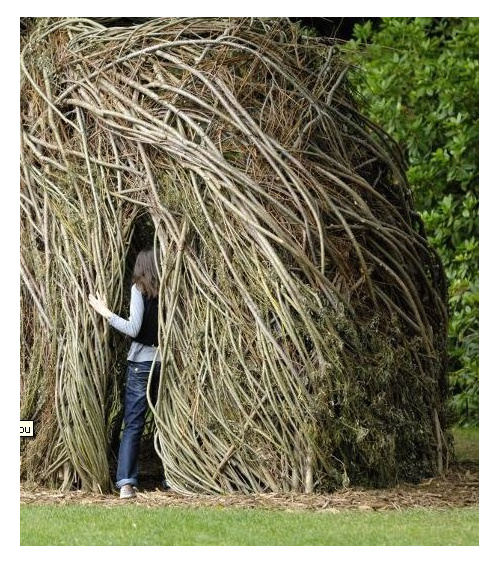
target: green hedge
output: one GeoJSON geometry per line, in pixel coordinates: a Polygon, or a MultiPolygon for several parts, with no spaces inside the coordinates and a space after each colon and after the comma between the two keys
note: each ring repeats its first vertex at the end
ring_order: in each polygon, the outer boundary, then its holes
{"type": "Polygon", "coordinates": [[[357,69],[351,77],[366,102],[369,115],[399,142],[408,163],[408,177],[413,189],[417,207],[423,219],[429,240],[438,251],[445,267],[449,284],[449,368],[451,400],[459,425],[478,425],[479,412],[479,174],[479,18],[382,18],[377,27],[370,22],[355,27],[354,38],[345,46],[357,69]]]}

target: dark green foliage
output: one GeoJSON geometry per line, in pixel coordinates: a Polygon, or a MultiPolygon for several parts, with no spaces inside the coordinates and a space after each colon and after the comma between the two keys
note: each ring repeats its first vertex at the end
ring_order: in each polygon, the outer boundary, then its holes
{"type": "Polygon", "coordinates": [[[478,422],[479,320],[479,92],[479,18],[383,18],[380,28],[376,32],[370,23],[355,28],[355,39],[346,46],[361,71],[352,76],[364,96],[371,117],[393,136],[401,146],[409,166],[408,178],[414,192],[416,206],[422,217],[428,238],[440,255],[446,270],[449,287],[449,368],[452,402],[460,424],[474,424],[478,422]]]}

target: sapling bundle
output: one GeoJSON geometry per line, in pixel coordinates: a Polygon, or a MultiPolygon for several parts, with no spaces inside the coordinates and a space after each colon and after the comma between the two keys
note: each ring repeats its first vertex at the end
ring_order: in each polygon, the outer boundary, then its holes
{"type": "Polygon", "coordinates": [[[348,81],[348,65],[336,43],[311,36],[285,18],[156,18],[131,27],[106,27],[96,20],[79,18],[33,19],[23,39],[21,58],[21,117],[22,417],[36,419],[37,437],[22,447],[23,478],[59,486],[106,490],[112,485],[110,440],[120,422],[121,356],[127,353],[119,338],[88,305],[88,292],[104,294],[112,311],[127,316],[127,259],[136,231],[150,221],[151,239],[161,258],[159,354],[162,364],[158,402],[151,404],[156,450],[168,479],[175,491],[203,493],[330,490],[350,482],[381,486],[437,473],[446,457],[446,290],[441,262],[428,244],[408,186],[399,149],[386,134],[362,115],[348,81]]]}

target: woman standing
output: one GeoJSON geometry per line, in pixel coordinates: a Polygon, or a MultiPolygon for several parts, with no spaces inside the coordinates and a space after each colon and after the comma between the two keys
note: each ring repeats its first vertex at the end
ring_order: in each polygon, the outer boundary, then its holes
{"type": "Polygon", "coordinates": [[[140,441],[144,429],[147,406],[147,387],[149,376],[152,369],[152,377],[150,392],[152,402],[156,403],[160,365],[160,354],[158,350],[158,300],[159,278],[154,249],[140,251],[136,259],[133,273],[130,304],[130,315],[128,321],[109,311],[105,300],[90,294],[89,301],[92,307],[100,314],[107,319],[110,325],[133,339],[127,356],[128,364],[124,404],[124,426],[119,451],[116,479],[116,485],[120,490],[120,498],[131,498],[136,496],[135,488],[138,484],[138,462],[140,441]]]}

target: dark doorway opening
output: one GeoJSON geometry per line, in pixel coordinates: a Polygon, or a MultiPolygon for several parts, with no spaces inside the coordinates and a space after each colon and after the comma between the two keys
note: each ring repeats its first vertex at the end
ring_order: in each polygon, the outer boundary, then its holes
{"type": "MultiPolygon", "coordinates": [[[[124,318],[129,318],[130,298],[130,289],[132,285],[132,278],[136,257],[141,250],[150,248],[154,245],[155,227],[150,215],[147,211],[140,213],[134,221],[124,262],[123,283],[123,298],[121,308],[117,313],[124,318]]],[[[125,389],[127,369],[127,356],[132,339],[114,330],[112,336],[112,342],[116,349],[116,355],[119,366],[119,390],[121,399],[120,406],[120,411],[114,419],[110,443],[110,455],[109,464],[112,482],[115,482],[115,478],[121,435],[123,419],[123,402],[125,389]]],[[[141,441],[139,460],[139,489],[154,489],[160,486],[163,479],[163,469],[162,464],[156,453],[154,446],[154,436],[155,426],[152,414],[148,409],[145,427],[141,441]]]]}

